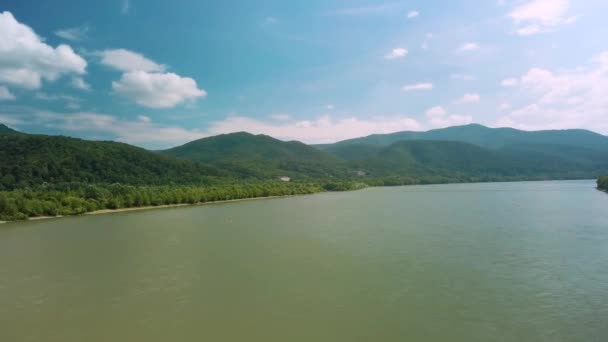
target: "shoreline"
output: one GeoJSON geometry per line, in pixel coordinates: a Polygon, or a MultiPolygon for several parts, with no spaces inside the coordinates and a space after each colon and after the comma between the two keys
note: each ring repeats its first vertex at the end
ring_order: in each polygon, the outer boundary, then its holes
{"type": "Polygon", "coordinates": [[[301,194],[297,195],[271,196],[238,199],[203,202],[191,204],[172,204],[153,206],[136,207],[115,209],[106,209],[98,210],[82,214],[83,215],[67,215],[31,217],[25,220],[7,221],[0,221],[0,224],[13,223],[18,222],[39,221],[53,219],[57,219],[69,217],[75,217],[91,215],[102,215],[129,212],[142,211],[158,209],[178,208],[185,207],[192,207],[208,205],[233,203],[250,201],[261,200],[266,200],[284,198],[299,196],[312,195],[310,194],[301,194]]]}
{"type": "MultiPolygon", "coordinates": [[[[0,221],[0,225],[8,223],[34,221],[63,218],[68,217],[74,217],[90,215],[100,215],[149,210],[175,208],[200,206],[218,204],[236,203],[241,202],[259,200],[265,200],[318,194],[323,192],[316,192],[318,193],[277,196],[258,197],[238,199],[203,202],[192,204],[173,204],[153,206],[137,207],[114,209],[104,209],[86,213],[79,215],[69,215],[49,216],[31,217],[25,220],[7,221],[0,221]]],[[[588,180],[590,181],[594,179],[548,179],[546,180],[522,180],[494,182],[467,182],[445,183],[416,184],[393,186],[369,186],[365,188],[353,190],[345,190],[348,191],[358,191],[373,188],[394,187],[405,186],[403,187],[416,186],[443,185],[456,184],[476,184],[499,183],[514,183],[537,182],[557,182],[561,181],[588,180]]],[[[608,193],[607,189],[596,188],[597,190],[608,193]]],[[[340,191],[325,191],[328,192],[342,192],[340,191]]]]}

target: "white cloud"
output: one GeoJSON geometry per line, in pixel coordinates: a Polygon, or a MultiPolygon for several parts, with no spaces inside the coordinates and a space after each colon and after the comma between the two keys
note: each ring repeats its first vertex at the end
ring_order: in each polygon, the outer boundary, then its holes
{"type": "Polygon", "coordinates": [[[601,132],[608,133],[608,91],[608,51],[595,56],[588,67],[569,70],[560,70],[554,71],[538,68],[531,69],[518,80],[520,95],[527,103],[501,119],[499,123],[505,124],[510,123],[519,128],[528,129],[540,129],[585,128],[601,132]]]}
{"type": "Polygon", "coordinates": [[[461,74],[455,73],[457,74],[452,74],[451,73],[450,78],[458,80],[469,81],[471,81],[475,79],[474,76],[467,74],[461,74]]]}
{"type": "Polygon", "coordinates": [[[166,67],[153,61],[138,53],[124,49],[114,49],[110,50],[106,50],[95,53],[101,58],[101,63],[111,67],[120,71],[128,72],[137,70],[149,72],[161,72],[165,71],[166,67]]]}
{"type": "Polygon", "coordinates": [[[416,84],[408,85],[402,87],[402,90],[405,91],[409,92],[409,91],[428,90],[432,90],[433,88],[433,84],[431,83],[420,83],[416,84]]]}
{"type": "Polygon", "coordinates": [[[429,33],[431,32],[425,34],[425,38],[421,46],[422,49],[426,50],[429,48],[430,42],[433,38],[434,37],[433,33],[429,33]]]}
{"type": "Polygon", "coordinates": [[[419,12],[414,10],[415,11],[410,11],[407,16],[408,19],[412,19],[417,17],[421,14],[419,12]]]}
{"type": "Polygon", "coordinates": [[[67,113],[60,113],[35,110],[29,114],[9,115],[4,118],[0,116],[3,121],[10,124],[20,123],[19,118],[27,117],[30,122],[35,122],[44,127],[70,132],[78,136],[85,136],[98,139],[110,139],[151,148],[165,148],[205,137],[234,132],[245,131],[255,134],[266,134],[282,140],[296,140],[308,143],[329,143],[341,140],[364,136],[375,133],[390,133],[407,130],[420,130],[424,128],[414,119],[402,115],[375,117],[365,119],[354,117],[335,118],[330,116],[323,116],[309,120],[261,120],[243,116],[233,115],[221,120],[211,122],[206,129],[187,129],[175,126],[168,126],[152,121],[148,117],[141,115],[132,120],[122,119],[107,114],[87,112],[67,113]]]}
{"type": "Polygon", "coordinates": [[[456,103],[461,104],[467,104],[478,103],[481,101],[481,97],[479,94],[473,93],[466,93],[462,98],[457,101],[456,102],[456,103]]]}
{"type": "Polygon", "coordinates": [[[17,21],[10,12],[1,12],[0,17],[0,83],[10,84],[27,89],[37,89],[41,87],[43,80],[51,82],[66,74],[72,74],[83,75],[86,70],[87,62],[72,50],[70,46],[62,44],[55,48],[48,45],[29,27],[17,21]]]}
{"type": "Polygon", "coordinates": [[[383,57],[387,60],[391,60],[403,58],[407,56],[408,54],[408,50],[404,48],[395,48],[388,54],[383,57]]]}
{"type": "Polygon", "coordinates": [[[499,110],[502,111],[504,111],[510,109],[511,107],[511,105],[507,103],[503,103],[499,106],[499,110]]]}
{"type": "Polygon", "coordinates": [[[332,110],[336,109],[335,108],[335,106],[331,104],[330,104],[326,106],[326,109],[331,111],[332,110]]]}
{"type": "Polygon", "coordinates": [[[204,89],[199,89],[195,80],[191,78],[165,72],[166,66],[155,62],[138,53],[123,49],[104,50],[96,53],[101,59],[101,63],[124,72],[118,81],[112,82],[112,89],[118,94],[133,101],[139,105],[151,108],[170,108],[182,103],[208,96],[204,89]]]}
{"type": "Polygon", "coordinates": [[[74,77],[72,80],[71,84],[74,88],[88,91],[91,89],[90,85],[83,79],[79,77],[74,77]]]}
{"type": "Polygon", "coordinates": [[[85,136],[97,139],[108,139],[153,148],[163,148],[180,144],[201,138],[206,136],[202,131],[194,129],[190,130],[174,126],[166,126],[152,122],[149,117],[141,115],[133,120],[120,119],[110,115],[90,112],[60,113],[44,111],[36,111],[30,114],[32,120],[45,127],[74,133],[79,136],[85,136]]]}
{"type": "Polygon", "coordinates": [[[89,30],[89,26],[80,26],[82,27],[65,28],[67,29],[58,30],[54,32],[57,36],[66,40],[72,41],[76,42],[81,41],[86,39],[89,30]]]}
{"type": "Polygon", "coordinates": [[[577,18],[568,16],[568,12],[570,5],[570,0],[532,0],[520,5],[510,12],[508,15],[514,22],[516,35],[530,35],[554,31],[558,26],[575,22],[577,18]]]}
{"type": "Polygon", "coordinates": [[[480,47],[478,43],[472,42],[462,44],[459,48],[458,51],[463,52],[474,51],[480,49],[480,47]]]}
{"type": "Polygon", "coordinates": [[[8,101],[15,100],[16,98],[14,94],[12,94],[8,88],[4,86],[0,86],[0,101],[8,101]]]}
{"type": "Polygon", "coordinates": [[[267,122],[241,116],[231,116],[223,120],[213,122],[206,131],[205,135],[214,135],[233,132],[246,131],[255,134],[266,134],[284,140],[296,140],[308,143],[328,143],[376,133],[391,133],[406,130],[420,130],[421,126],[417,121],[407,116],[379,117],[367,119],[362,119],[354,117],[341,118],[337,119],[330,116],[324,116],[311,120],[280,122],[267,122]]]}
{"type": "Polygon", "coordinates": [[[152,121],[150,117],[143,115],[139,115],[137,118],[140,122],[149,123],[152,121]]]}
{"type": "Polygon", "coordinates": [[[451,114],[444,108],[440,106],[430,108],[425,114],[428,120],[429,125],[435,128],[440,128],[458,125],[470,124],[473,120],[472,116],[466,115],[451,114]]]}
{"type": "Polygon", "coordinates": [[[515,78],[507,78],[509,79],[504,79],[501,83],[502,86],[505,87],[512,87],[517,86],[518,82],[519,81],[515,78]]]}
{"type": "Polygon", "coordinates": [[[138,71],[131,71],[123,74],[120,80],[112,82],[112,88],[116,93],[133,101],[140,105],[151,108],[170,108],[182,103],[206,96],[208,94],[203,90],[198,88],[196,81],[191,78],[183,77],[173,73],[150,73],[140,70],[138,71]]]}

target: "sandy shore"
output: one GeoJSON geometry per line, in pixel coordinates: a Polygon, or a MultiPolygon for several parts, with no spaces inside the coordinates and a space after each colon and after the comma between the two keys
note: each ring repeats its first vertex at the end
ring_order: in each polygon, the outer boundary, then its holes
{"type": "MultiPolygon", "coordinates": [[[[189,207],[220,204],[240,202],[248,201],[273,199],[290,197],[297,196],[303,196],[301,195],[286,195],[284,196],[274,196],[249,198],[230,200],[214,201],[191,204],[176,204],[153,206],[138,207],[115,209],[107,209],[99,210],[83,214],[84,215],[95,215],[119,213],[123,212],[140,211],[158,209],[168,208],[189,207]]],[[[32,217],[27,219],[27,221],[32,221],[61,218],[70,216],[41,216],[39,217],[32,217]]],[[[11,222],[20,222],[18,221],[0,221],[0,224],[11,222]]],[[[69,215],[72,216],[79,216],[77,215],[69,215]]]]}

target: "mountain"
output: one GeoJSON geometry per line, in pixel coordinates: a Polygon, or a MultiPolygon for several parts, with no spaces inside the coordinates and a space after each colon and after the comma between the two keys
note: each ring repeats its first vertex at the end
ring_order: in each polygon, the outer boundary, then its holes
{"type": "Polygon", "coordinates": [[[0,123],[0,134],[21,134],[21,133],[17,131],[12,129],[5,125],[0,123]]]}
{"type": "Polygon", "coordinates": [[[181,160],[122,143],[101,141],[90,141],[68,137],[24,134],[0,134],[0,189],[7,189],[45,183],[75,182],[92,183],[120,183],[137,185],[142,184],[203,183],[221,175],[217,169],[199,164],[181,160]]]}
{"type": "Polygon", "coordinates": [[[423,132],[402,132],[358,138],[327,145],[318,145],[317,148],[333,154],[338,157],[353,161],[363,161],[372,158],[374,153],[380,153],[382,149],[397,143],[405,141],[450,141],[470,144],[496,152],[503,156],[515,159],[544,174],[552,174],[571,175],[577,178],[585,175],[596,177],[599,171],[608,170],[608,137],[590,131],[575,129],[569,130],[523,131],[510,128],[490,128],[476,124],[457,126],[423,132]]]}
{"type": "Polygon", "coordinates": [[[223,169],[235,170],[253,177],[262,178],[282,176],[330,177],[344,174],[346,166],[342,160],[332,155],[297,141],[286,142],[264,135],[255,135],[244,132],[225,134],[193,141],[184,145],[169,149],[160,153],[185,160],[205,163],[223,169]]]}
{"type": "Polygon", "coordinates": [[[421,132],[406,131],[389,134],[378,134],[343,141],[333,144],[317,145],[321,150],[334,151],[339,147],[347,145],[363,145],[388,146],[398,141],[411,140],[429,140],[458,141],[496,149],[516,144],[566,145],[598,150],[608,150],[608,137],[590,131],[578,129],[562,130],[528,131],[524,131],[511,128],[491,128],[476,124],[457,126],[421,132]]]}
{"type": "Polygon", "coordinates": [[[574,165],[555,165],[529,158],[525,155],[507,153],[503,151],[490,149],[467,143],[448,141],[417,140],[397,142],[383,149],[376,155],[370,158],[353,162],[367,172],[370,177],[385,177],[389,176],[416,177],[441,176],[441,177],[466,180],[504,179],[563,178],[577,178],[586,176],[582,169],[574,165]]]}

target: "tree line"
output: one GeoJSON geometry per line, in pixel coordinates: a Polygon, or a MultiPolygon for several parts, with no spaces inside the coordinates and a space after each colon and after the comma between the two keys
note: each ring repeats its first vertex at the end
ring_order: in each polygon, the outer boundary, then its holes
{"type": "Polygon", "coordinates": [[[53,185],[43,185],[35,187],[10,191],[0,191],[0,220],[7,221],[27,219],[31,217],[79,215],[100,210],[181,204],[196,204],[209,202],[291,195],[310,194],[325,191],[323,187],[316,184],[300,183],[265,182],[254,184],[229,184],[208,186],[200,185],[135,186],[118,184],[100,185],[90,185],[79,183],[69,183],[53,185]]]}
{"type": "Polygon", "coordinates": [[[598,189],[606,191],[608,191],[608,176],[600,176],[597,182],[598,189]]]}

